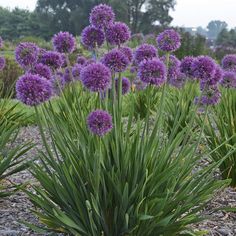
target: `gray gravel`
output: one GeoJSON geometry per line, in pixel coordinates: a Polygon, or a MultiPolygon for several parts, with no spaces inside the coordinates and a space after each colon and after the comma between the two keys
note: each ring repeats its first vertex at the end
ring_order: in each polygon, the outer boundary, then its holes
{"type": "MultiPolygon", "coordinates": [[[[10,236],[27,235],[38,236],[41,235],[33,232],[23,224],[18,221],[24,221],[29,222],[35,224],[39,224],[38,220],[30,211],[33,207],[25,194],[21,192],[19,192],[14,195],[4,199],[0,201],[0,236],[10,236]]],[[[223,207],[230,207],[228,206],[236,207],[236,191],[230,188],[227,188],[215,197],[207,206],[201,214],[209,219],[199,224],[193,225],[193,228],[199,230],[205,230],[209,232],[204,235],[219,236],[236,236],[236,213],[228,213],[224,211],[220,211],[214,212],[213,209],[223,207]]],[[[27,153],[27,157],[30,159],[34,157],[37,153],[37,149],[43,149],[42,144],[40,138],[39,132],[37,127],[33,126],[29,127],[25,127],[21,129],[17,142],[20,143],[31,140],[38,145],[27,153]]],[[[34,183],[36,182],[30,173],[27,170],[12,176],[10,180],[16,183],[20,183],[27,182],[34,183]]]]}

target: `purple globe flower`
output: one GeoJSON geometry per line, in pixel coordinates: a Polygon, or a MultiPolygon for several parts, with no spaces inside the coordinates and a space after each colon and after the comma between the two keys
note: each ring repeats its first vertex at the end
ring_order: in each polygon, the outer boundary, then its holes
{"type": "Polygon", "coordinates": [[[195,59],[195,58],[191,56],[188,56],[184,57],[181,61],[180,68],[180,72],[184,74],[186,74],[184,75],[188,78],[192,78],[192,79],[194,78],[194,74],[192,69],[192,65],[195,59]]]}
{"type": "Polygon", "coordinates": [[[90,131],[91,132],[96,135],[101,136],[99,137],[103,136],[112,130],[113,126],[112,121],[112,117],[108,112],[101,110],[95,110],[88,115],[87,122],[88,127],[90,131]]]}
{"type": "Polygon", "coordinates": [[[97,61],[96,60],[91,58],[92,59],[88,59],[83,66],[85,66],[96,63],[97,61]]]}
{"type": "Polygon", "coordinates": [[[223,74],[222,80],[220,82],[221,85],[226,88],[236,88],[236,73],[235,73],[231,71],[225,71],[223,74]]]}
{"type": "Polygon", "coordinates": [[[133,58],[133,52],[131,48],[127,47],[123,46],[125,47],[120,47],[119,49],[127,58],[130,64],[132,62],[133,58]]]}
{"type": "Polygon", "coordinates": [[[64,72],[62,82],[63,86],[64,85],[68,84],[74,81],[74,79],[72,73],[72,67],[67,67],[64,72]]]}
{"type": "Polygon", "coordinates": [[[75,79],[75,80],[79,80],[80,78],[80,74],[83,68],[83,65],[79,64],[75,64],[72,69],[72,74],[75,79]]]}
{"type": "Polygon", "coordinates": [[[180,43],[181,38],[179,34],[179,33],[172,29],[167,29],[169,30],[166,30],[160,34],[158,35],[157,40],[158,47],[163,51],[168,52],[173,52],[177,50],[181,45],[181,41],[180,43]]]}
{"type": "Polygon", "coordinates": [[[154,58],[150,60],[145,60],[139,64],[138,72],[138,76],[140,79],[142,81],[147,84],[152,84],[157,86],[161,86],[164,82],[165,84],[167,74],[165,66],[163,62],[156,58],[154,58]]]}
{"type": "Polygon", "coordinates": [[[37,74],[41,76],[42,77],[46,78],[46,79],[50,80],[52,76],[52,73],[50,67],[48,67],[48,66],[41,63],[37,64],[36,64],[33,69],[32,69],[28,72],[32,74],[37,74]]]}
{"type": "Polygon", "coordinates": [[[2,48],[4,44],[4,42],[1,36],[0,39],[0,48],[2,48]]]}
{"type": "Polygon", "coordinates": [[[16,60],[20,66],[24,69],[29,69],[36,63],[38,59],[39,49],[34,43],[24,42],[25,43],[20,43],[16,48],[15,52],[15,56],[16,60]]]}
{"type": "MultiPolygon", "coordinates": [[[[180,62],[174,55],[170,55],[169,58],[168,68],[167,79],[168,81],[172,80],[173,81],[178,79],[180,74],[180,62]]],[[[165,55],[160,58],[162,62],[166,65],[167,61],[167,57],[165,55]]]]}
{"type": "Polygon", "coordinates": [[[68,59],[66,54],[65,53],[61,53],[62,63],[61,67],[64,68],[66,68],[68,65],[68,60],[67,62],[68,59]]]}
{"type": "Polygon", "coordinates": [[[195,103],[201,105],[201,106],[210,105],[214,105],[218,103],[219,103],[221,96],[221,94],[217,86],[211,86],[206,89],[208,90],[203,91],[203,95],[202,93],[201,97],[197,97],[195,100],[195,103]]]}
{"type": "Polygon", "coordinates": [[[137,64],[138,64],[144,60],[147,60],[157,57],[157,50],[153,45],[147,44],[143,44],[137,48],[134,54],[134,59],[137,64]]]}
{"type": "Polygon", "coordinates": [[[106,66],[101,63],[93,63],[83,68],[80,74],[80,78],[84,86],[88,89],[93,92],[99,92],[106,91],[111,85],[111,74],[110,70],[106,66]]]}
{"type": "Polygon", "coordinates": [[[60,53],[72,53],[75,49],[76,45],[76,41],[72,34],[71,34],[68,32],[60,32],[54,36],[52,40],[54,48],[54,50],[60,53]]]}
{"type": "Polygon", "coordinates": [[[91,24],[97,28],[107,28],[107,26],[114,22],[115,16],[115,15],[111,7],[107,5],[103,4],[102,4],[95,6],[92,10],[90,14],[90,19],[89,19],[91,24]]]}
{"type": "Polygon", "coordinates": [[[0,56],[0,70],[1,72],[4,68],[6,64],[6,61],[4,57],[0,56]]]}
{"type": "Polygon", "coordinates": [[[37,63],[41,63],[42,55],[46,53],[47,51],[47,50],[43,48],[39,48],[38,58],[37,63]]]}
{"type": "Polygon", "coordinates": [[[128,26],[124,23],[120,22],[115,22],[109,26],[106,31],[106,38],[108,42],[112,45],[117,45],[119,46],[129,40],[131,36],[131,33],[128,26]]]}
{"type": "Polygon", "coordinates": [[[121,72],[125,71],[129,64],[129,61],[127,57],[118,49],[114,49],[112,50],[106,54],[104,56],[101,60],[101,62],[109,68],[113,72],[121,72]]]}
{"type": "Polygon", "coordinates": [[[195,77],[202,80],[207,81],[211,80],[214,76],[216,72],[216,64],[214,60],[211,57],[207,56],[199,56],[193,61],[192,66],[193,73],[195,77]]]}
{"type": "Polygon", "coordinates": [[[79,64],[84,65],[86,63],[87,59],[83,56],[81,56],[79,55],[76,60],[76,63],[79,64]]]}
{"type": "Polygon", "coordinates": [[[185,74],[181,73],[179,73],[177,77],[173,77],[168,80],[168,83],[172,86],[176,88],[183,88],[183,86],[184,86],[186,82],[186,78],[185,74]]]}
{"type": "MultiPolygon", "coordinates": [[[[130,85],[131,87],[129,79],[125,77],[123,77],[122,80],[122,93],[123,95],[127,94],[130,90],[130,85]]],[[[116,78],[115,81],[115,85],[116,91],[118,94],[119,88],[119,79],[116,78]]]]}
{"type": "Polygon", "coordinates": [[[236,73],[236,55],[232,54],[228,54],[230,55],[226,55],[222,60],[222,67],[223,69],[228,71],[232,71],[236,73]]]}
{"type": "Polygon", "coordinates": [[[101,47],[105,40],[105,36],[102,30],[97,28],[93,26],[87,26],[82,32],[81,37],[81,41],[84,46],[90,49],[93,49],[97,47],[101,47]]]}
{"type": "Polygon", "coordinates": [[[55,70],[59,68],[63,65],[63,61],[62,54],[61,54],[57,52],[52,51],[48,51],[44,53],[41,58],[41,63],[48,66],[53,69],[55,70]]]}
{"type": "Polygon", "coordinates": [[[30,106],[35,106],[40,104],[50,99],[52,95],[52,86],[51,84],[47,79],[43,78],[38,75],[33,75],[28,73],[20,77],[16,84],[16,88],[17,98],[23,103],[30,106]]]}

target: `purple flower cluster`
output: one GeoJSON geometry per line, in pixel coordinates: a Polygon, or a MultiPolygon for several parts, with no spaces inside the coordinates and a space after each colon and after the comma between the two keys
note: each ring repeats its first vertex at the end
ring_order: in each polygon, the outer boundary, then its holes
{"type": "Polygon", "coordinates": [[[83,68],[80,74],[80,78],[84,86],[88,89],[93,92],[99,92],[106,91],[111,85],[111,74],[110,70],[106,66],[101,63],[93,63],[83,68]]]}
{"type": "MultiPolygon", "coordinates": [[[[174,55],[170,55],[169,58],[168,66],[167,77],[167,79],[168,83],[169,81],[173,81],[177,79],[178,79],[178,78],[180,74],[180,62],[174,55]]],[[[167,63],[167,55],[166,57],[165,55],[160,58],[162,62],[166,65],[167,63]]]]}
{"type": "MultiPolygon", "coordinates": [[[[122,95],[123,95],[127,94],[130,90],[130,82],[128,78],[124,77],[122,79],[122,95]]],[[[119,79],[117,78],[115,80],[115,84],[116,90],[118,93],[119,89],[119,79]]]]}
{"type": "Polygon", "coordinates": [[[48,67],[48,66],[41,63],[37,64],[29,71],[32,74],[36,74],[40,75],[40,76],[45,78],[49,80],[51,79],[52,75],[52,73],[50,67],[48,67]]]}
{"type": "Polygon", "coordinates": [[[48,51],[44,53],[41,57],[41,63],[48,66],[53,69],[55,70],[60,68],[62,66],[63,62],[62,54],[59,53],[54,51],[48,51]]]}
{"type": "Polygon", "coordinates": [[[72,74],[75,80],[79,80],[80,78],[80,74],[83,68],[83,65],[79,64],[75,64],[72,69],[72,74]]]}
{"type": "Polygon", "coordinates": [[[102,4],[95,6],[92,10],[90,14],[90,19],[89,19],[91,24],[97,28],[103,28],[103,29],[108,27],[108,26],[114,22],[115,16],[115,15],[111,7],[107,5],[103,4],[102,4]]]}
{"type": "Polygon", "coordinates": [[[54,48],[54,50],[60,53],[71,53],[75,50],[76,46],[76,41],[74,37],[68,32],[60,32],[54,36],[52,40],[54,48]]]}
{"type": "Polygon", "coordinates": [[[147,44],[143,44],[139,46],[136,50],[134,54],[134,59],[137,64],[138,64],[144,60],[147,60],[157,57],[157,50],[153,45],[147,44]]]}
{"type": "Polygon", "coordinates": [[[133,58],[133,52],[131,48],[124,46],[125,47],[120,47],[119,49],[127,58],[130,64],[132,62],[133,58]]]}
{"type": "Polygon", "coordinates": [[[173,52],[177,50],[181,45],[181,39],[179,33],[172,29],[168,29],[170,30],[166,30],[158,35],[157,40],[157,44],[159,48],[160,49],[165,52],[173,52]]]}
{"type": "Polygon", "coordinates": [[[169,80],[168,83],[172,86],[180,89],[181,88],[185,85],[186,79],[186,78],[185,74],[181,73],[179,73],[178,76],[169,80]]]}
{"type": "Polygon", "coordinates": [[[6,61],[4,57],[0,56],[0,70],[1,72],[4,68],[6,64],[6,61]]]}
{"type": "Polygon", "coordinates": [[[105,36],[102,30],[93,26],[88,26],[82,31],[81,40],[82,44],[89,49],[94,49],[102,46],[105,40],[105,36]]]}
{"type": "Polygon", "coordinates": [[[140,79],[142,81],[147,84],[152,84],[157,86],[161,86],[164,82],[165,84],[167,74],[165,66],[163,62],[156,58],[154,58],[150,60],[145,60],[139,64],[138,72],[138,76],[140,79]]]}
{"type": "Polygon", "coordinates": [[[184,74],[187,78],[189,78],[193,79],[194,77],[193,69],[192,65],[195,59],[195,58],[191,56],[188,56],[184,57],[181,61],[180,68],[180,72],[184,74]]]}
{"type": "Polygon", "coordinates": [[[72,67],[67,67],[64,72],[62,82],[63,86],[64,85],[68,84],[74,81],[74,79],[72,73],[72,67]]]}
{"type": "Polygon", "coordinates": [[[27,105],[31,106],[35,106],[40,104],[50,99],[52,95],[52,86],[50,82],[44,78],[43,78],[38,75],[33,75],[28,73],[20,77],[16,84],[16,88],[17,98],[22,102],[27,105]]]}
{"type": "Polygon", "coordinates": [[[119,45],[123,44],[130,39],[131,35],[130,29],[129,28],[125,23],[119,22],[115,22],[108,27],[106,31],[106,38],[108,42],[112,45],[116,45],[121,46],[119,45]]]}
{"type": "Polygon", "coordinates": [[[15,56],[16,60],[21,67],[26,70],[31,68],[36,63],[38,59],[39,49],[36,45],[36,44],[28,42],[23,42],[25,43],[20,43],[16,48],[15,52],[15,56]]]}
{"type": "Polygon", "coordinates": [[[226,71],[223,73],[222,80],[220,82],[221,85],[226,88],[236,88],[236,73],[235,73],[231,71],[226,71]]]}
{"type": "Polygon", "coordinates": [[[112,130],[113,126],[112,121],[112,117],[108,112],[101,110],[96,110],[92,112],[91,112],[88,117],[87,120],[87,124],[89,129],[92,133],[101,137],[105,135],[112,130]]]}
{"type": "Polygon", "coordinates": [[[227,71],[232,71],[236,73],[236,55],[232,54],[228,54],[230,55],[226,55],[222,60],[222,68],[227,71]]]}
{"type": "Polygon", "coordinates": [[[79,55],[76,60],[76,63],[79,64],[84,65],[86,63],[87,59],[83,56],[81,56],[79,55]]]}
{"type": "Polygon", "coordinates": [[[121,72],[125,71],[129,64],[129,61],[125,54],[123,53],[118,49],[114,49],[112,50],[106,54],[104,56],[101,60],[101,62],[109,68],[113,72],[121,72]]]}

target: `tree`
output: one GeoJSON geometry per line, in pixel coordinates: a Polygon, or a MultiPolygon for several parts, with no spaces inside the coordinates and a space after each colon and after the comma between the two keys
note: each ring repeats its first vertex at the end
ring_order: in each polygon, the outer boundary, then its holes
{"type": "Polygon", "coordinates": [[[208,37],[211,39],[215,40],[219,34],[222,30],[227,28],[227,26],[228,26],[226,22],[218,20],[213,21],[209,22],[208,27],[207,25],[208,33],[208,37]]]}
{"type": "Polygon", "coordinates": [[[228,31],[227,29],[223,29],[219,34],[216,41],[217,45],[219,45],[227,47],[232,47],[236,48],[236,30],[232,29],[228,31]]]}

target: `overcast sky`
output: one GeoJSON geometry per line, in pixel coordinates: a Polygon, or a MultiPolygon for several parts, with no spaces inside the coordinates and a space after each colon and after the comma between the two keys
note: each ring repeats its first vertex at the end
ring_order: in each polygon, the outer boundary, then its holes
{"type": "MultiPolygon", "coordinates": [[[[201,26],[206,27],[210,20],[219,20],[226,21],[230,28],[236,27],[236,0],[177,0],[177,4],[174,11],[170,13],[174,19],[171,25],[178,26],[186,26],[192,27],[201,26]]],[[[32,11],[35,7],[37,0],[0,0],[0,6],[6,7],[13,8],[17,6],[21,8],[26,8],[32,11]]]]}

